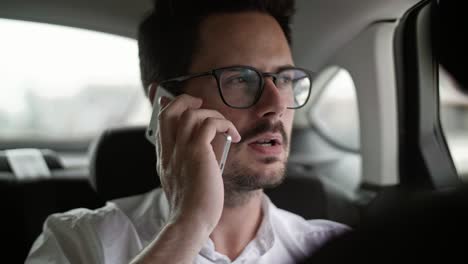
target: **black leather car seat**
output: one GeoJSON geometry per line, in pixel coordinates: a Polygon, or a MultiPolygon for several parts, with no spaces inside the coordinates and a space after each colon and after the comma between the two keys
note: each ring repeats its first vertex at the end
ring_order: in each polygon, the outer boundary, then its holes
{"type": "Polygon", "coordinates": [[[103,201],[99,199],[96,193],[91,186],[87,175],[74,175],[65,169],[57,154],[51,150],[39,150],[35,153],[42,153],[45,162],[51,174],[46,177],[37,173],[36,178],[32,172],[28,177],[18,177],[12,169],[7,151],[0,151],[0,210],[2,214],[0,221],[1,231],[0,246],[3,250],[3,258],[7,259],[9,263],[23,263],[33,243],[41,232],[44,221],[50,214],[67,211],[71,209],[83,207],[93,209],[104,205],[103,201]]]}

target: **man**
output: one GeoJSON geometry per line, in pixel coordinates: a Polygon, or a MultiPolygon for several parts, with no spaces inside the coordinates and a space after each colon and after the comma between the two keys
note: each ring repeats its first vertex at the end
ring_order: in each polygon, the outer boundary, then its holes
{"type": "Polygon", "coordinates": [[[305,257],[331,238],[346,230],[345,226],[325,220],[307,221],[296,215],[276,208],[263,193],[262,189],[278,185],[283,180],[295,108],[301,107],[307,100],[311,86],[311,77],[307,71],[294,67],[290,49],[290,34],[289,23],[293,10],[293,1],[176,1],[162,0],[156,2],[154,12],[141,24],[139,38],[142,79],[152,102],[159,85],[179,96],[172,100],[164,97],[156,103],[160,106],[158,142],[158,173],[163,187],[147,194],[114,201],[95,211],[78,210],[50,217],[45,224],[45,231],[32,248],[29,257],[30,263],[47,258],[53,258],[61,262],[104,263],[148,263],[293,263],[305,257]],[[224,132],[229,134],[234,140],[222,176],[219,168],[216,151],[221,147],[224,132]]]}

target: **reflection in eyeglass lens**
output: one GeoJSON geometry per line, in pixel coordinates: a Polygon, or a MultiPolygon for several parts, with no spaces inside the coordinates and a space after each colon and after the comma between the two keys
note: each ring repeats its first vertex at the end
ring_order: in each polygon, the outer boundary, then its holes
{"type": "Polygon", "coordinates": [[[305,104],[309,96],[311,82],[309,77],[304,71],[296,69],[288,69],[279,73],[276,83],[277,87],[286,99],[287,97],[288,107],[299,107],[305,104]]]}

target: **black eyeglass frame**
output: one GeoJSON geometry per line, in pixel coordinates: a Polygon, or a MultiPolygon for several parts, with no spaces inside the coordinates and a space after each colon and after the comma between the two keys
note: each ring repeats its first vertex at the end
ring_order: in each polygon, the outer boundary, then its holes
{"type": "MultiPolygon", "coordinates": [[[[251,107],[257,103],[263,93],[265,81],[264,78],[267,77],[273,77],[273,82],[276,87],[276,81],[280,73],[287,70],[298,70],[303,71],[310,80],[309,87],[308,95],[304,103],[297,107],[286,107],[289,109],[298,109],[302,107],[307,103],[309,99],[311,94],[312,82],[314,73],[306,69],[297,67],[284,67],[280,69],[277,73],[265,72],[261,72],[257,69],[253,67],[249,66],[241,65],[235,65],[231,66],[218,68],[208,71],[200,73],[195,73],[183,76],[177,77],[162,81],[160,84],[163,87],[167,86],[170,83],[181,83],[191,79],[206,76],[214,76],[217,83],[218,91],[221,98],[224,103],[228,106],[232,108],[239,109],[246,109],[251,107]],[[230,105],[225,99],[221,90],[220,77],[223,71],[237,68],[245,68],[253,71],[257,73],[260,77],[260,88],[254,98],[253,102],[249,105],[244,107],[239,107],[230,105]]],[[[305,77],[301,77],[301,79],[305,77]]]]}

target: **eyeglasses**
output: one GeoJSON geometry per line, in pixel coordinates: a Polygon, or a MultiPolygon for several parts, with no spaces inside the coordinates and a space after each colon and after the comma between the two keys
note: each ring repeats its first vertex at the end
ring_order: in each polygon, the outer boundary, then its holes
{"type": "Polygon", "coordinates": [[[191,79],[210,75],[215,77],[220,95],[224,103],[230,107],[234,108],[243,109],[251,107],[257,103],[261,96],[263,91],[266,77],[271,77],[282,98],[286,101],[287,108],[292,109],[296,109],[305,105],[310,97],[312,82],[312,73],[307,70],[295,67],[291,67],[283,68],[276,73],[261,72],[253,67],[247,66],[230,66],[216,69],[201,73],[197,73],[170,79],[161,82],[161,86],[168,88],[180,88],[180,83],[191,79]]]}

